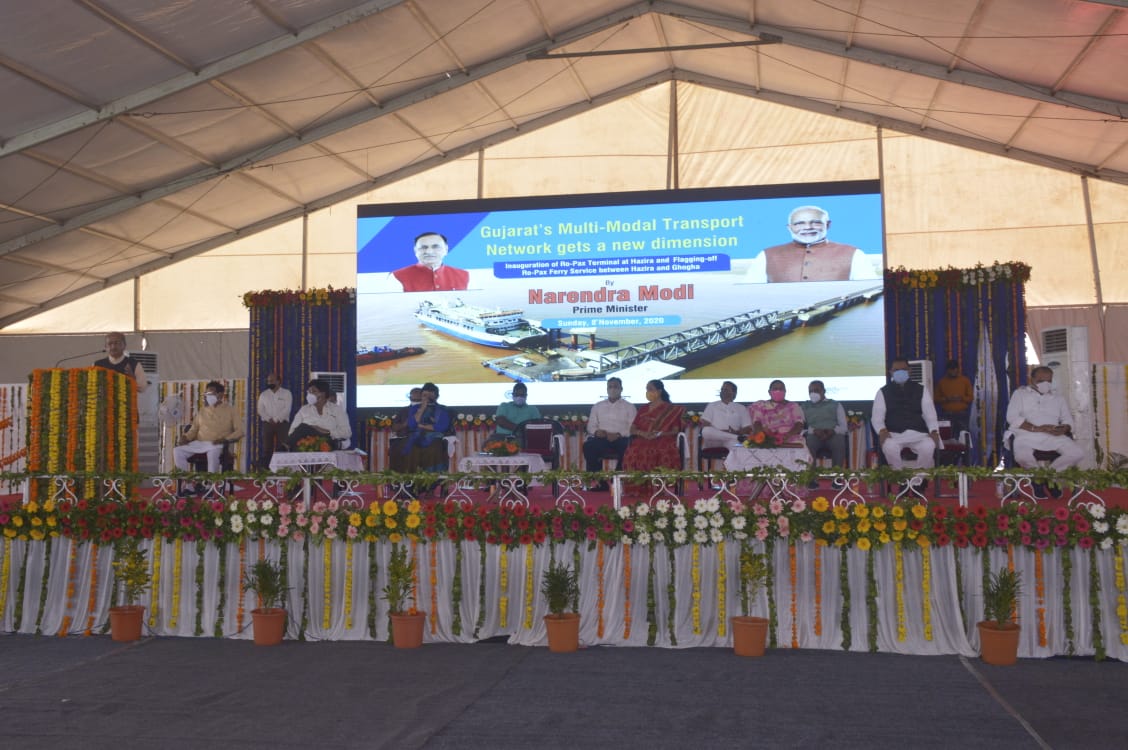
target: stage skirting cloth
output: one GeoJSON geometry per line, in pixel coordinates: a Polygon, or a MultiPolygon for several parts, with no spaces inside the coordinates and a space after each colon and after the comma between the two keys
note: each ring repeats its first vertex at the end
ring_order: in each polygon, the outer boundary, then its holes
{"type": "MultiPolygon", "coordinates": [[[[410,545],[418,567],[416,607],[428,613],[425,642],[462,642],[506,636],[513,645],[545,645],[545,606],[539,592],[541,575],[551,558],[579,564],[581,642],[588,645],[691,647],[732,645],[728,617],[740,613],[738,566],[741,543],[727,538],[722,544],[674,547],[631,545],[520,545],[512,549],[470,541],[410,545]]],[[[982,551],[969,548],[900,549],[891,544],[867,551],[780,540],[771,543],[774,584],[753,603],[753,615],[775,617],[775,647],[843,649],[846,626],[849,650],[918,654],[977,654],[976,622],[981,616],[982,551]]],[[[241,591],[240,577],[260,557],[283,562],[288,576],[288,637],[318,640],[385,640],[388,636],[387,606],[379,594],[385,584],[390,542],[303,542],[253,541],[223,543],[145,540],[156,586],[144,596],[146,635],[249,638],[254,596],[241,591]]],[[[1016,548],[1010,553],[1025,585],[1018,618],[1022,626],[1019,656],[1091,655],[1095,652],[1092,613],[1098,611],[1097,630],[1109,657],[1128,661],[1128,637],[1116,612],[1123,599],[1123,547],[1106,550],[1069,550],[1068,613],[1063,604],[1062,553],[1044,554],[1039,577],[1034,552],[1016,548]],[[1098,607],[1091,605],[1090,555],[1099,579],[1098,607]]],[[[1,539],[0,629],[7,632],[79,635],[105,633],[113,579],[110,549],[59,537],[50,542],[1,539]]],[[[988,550],[991,571],[1007,565],[1007,549],[988,550]]]]}

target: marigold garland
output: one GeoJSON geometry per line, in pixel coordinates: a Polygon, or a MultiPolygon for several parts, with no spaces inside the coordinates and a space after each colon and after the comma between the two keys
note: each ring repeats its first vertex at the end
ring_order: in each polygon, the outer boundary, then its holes
{"type": "Polygon", "coordinates": [[[1075,652],[1075,635],[1071,600],[1072,574],[1072,557],[1068,554],[1061,554],[1062,574],[1062,606],[1063,624],[1066,642],[1066,654],[1072,656],[1075,652]]]}
{"type": "Polygon", "coordinates": [[[472,637],[477,640],[480,632],[485,622],[486,612],[486,590],[485,586],[486,572],[486,544],[484,540],[479,540],[479,574],[478,579],[479,583],[478,598],[478,612],[472,637]]]}
{"type": "Polygon", "coordinates": [[[437,635],[438,605],[437,595],[438,587],[438,577],[437,544],[432,543],[428,545],[429,551],[429,572],[430,594],[430,614],[429,614],[431,634],[437,635]]]}
{"type": "Polygon", "coordinates": [[[499,601],[498,605],[499,611],[499,628],[507,628],[508,592],[508,555],[507,551],[504,547],[499,550],[499,601]]]}
{"type": "Polygon", "coordinates": [[[196,545],[197,553],[197,563],[195,567],[195,619],[194,636],[201,636],[204,634],[202,621],[203,609],[203,589],[204,587],[205,545],[199,543],[196,545]]]}
{"type": "Polygon", "coordinates": [[[368,571],[368,614],[367,623],[369,636],[374,639],[377,637],[376,630],[377,592],[378,585],[377,580],[378,568],[376,542],[371,540],[368,544],[368,558],[369,562],[368,571]]]}
{"type": "Polygon", "coordinates": [[[216,617],[213,629],[214,637],[221,638],[225,636],[223,627],[227,598],[227,573],[226,569],[228,544],[220,542],[217,546],[218,557],[217,572],[217,579],[218,599],[216,609],[216,617]]]}
{"type": "Polygon", "coordinates": [[[525,610],[524,625],[525,629],[531,629],[533,625],[534,595],[534,545],[530,544],[525,544],[525,570],[524,593],[525,610]]]}
{"type": "Polygon", "coordinates": [[[791,647],[795,649],[799,648],[798,632],[797,583],[797,551],[793,539],[788,539],[789,567],[791,631],[791,647]]]}
{"type": "MultiPolygon", "coordinates": [[[[1007,544],[1007,570],[1013,573],[1015,570],[1013,545],[1007,544]]],[[[1019,616],[1019,603],[1017,598],[1012,608],[1012,620],[1017,624],[1019,621],[1018,614],[1019,616]]],[[[985,558],[987,557],[987,552],[982,553],[985,558]]]]}
{"type": "Polygon", "coordinates": [[[850,620],[851,602],[851,597],[848,570],[848,562],[846,550],[839,548],[839,572],[841,604],[840,627],[842,634],[842,649],[848,651],[852,645],[852,629],[850,620]]]}
{"type": "MultiPolygon", "coordinates": [[[[627,641],[630,637],[632,620],[631,611],[631,582],[632,570],[631,566],[632,550],[633,545],[622,545],[623,564],[624,612],[624,620],[623,639],[627,641]]],[[[2,617],[2,609],[0,609],[0,617],[2,617]]]]}
{"type": "Polygon", "coordinates": [[[416,537],[411,536],[411,557],[414,564],[412,567],[412,606],[418,612],[419,598],[419,579],[420,561],[418,553],[418,542],[416,537]]]}
{"type": "Polygon", "coordinates": [[[41,625],[45,610],[46,605],[51,566],[52,541],[49,537],[46,541],[44,552],[44,569],[42,575],[38,611],[36,621],[36,627],[35,631],[36,635],[42,635],[41,625]]]}
{"type": "MultiPolygon", "coordinates": [[[[1089,562],[1089,573],[1090,585],[1089,592],[1091,637],[1094,648],[1094,657],[1096,661],[1103,661],[1106,657],[1103,636],[1100,624],[1101,620],[1100,600],[1099,596],[1101,584],[1095,555],[1090,550],[1088,554],[1089,562]]],[[[1063,550],[1063,555],[1069,555],[1068,551],[1063,550]]]]}
{"type": "Polygon", "coordinates": [[[345,582],[344,586],[345,618],[345,626],[347,631],[351,631],[353,626],[353,560],[354,552],[352,540],[346,541],[345,582]]]}
{"type": "Polygon", "coordinates": [[[4,554],[2,564],[0,567],[0,624],[2,624],[5,612],[6,612],[7,598],[10,582],[10,573],[12,550],[12,546],[11,542],[4,543],[4,554]]]}
{"type": "Polygon", "coordinates": [[[873,550],[864,550],[866,565],[865,569],[867,587],[866,594],[867,616],[867,632],[868,648],[871,653],[876,653],[878,649],[878,616],[877,609],[878,585],[874,568],[875,564],[873,550]]]}
{"type": "Polygon", "coordinates": [[[1045,610],[1045,587],[1043,557],[1042,549],[1034,549],[1036,602],[1038,645],[1044,648],[1047,644],[1045,610]]]}
{"type": "Polygon", "coordinates": [[[901,545],[897,544],[894,547],[895,569],[895,600],[897,639],[900,643],[907,639],[906,617],[904,598],[904,576],[903,551],[901,545]]]}
{"type": "Polygon", "coordinates": [[[604,561],[605,545],[603,541],[599,540],[597,544],[597,637],[601,640],[604,636],[604,613],[605,595],[603,579],[604,573],[604,561]]]}
{"type": "Polygon", "coordinates": [[[676,607],[677,603],[676,598],[675,573],[675,549],[671,545],[667,550],[668,573],[667,596],[668,605],[667,622],[671,646],[677,646],[677,641],[675,626],[676,622],[676,607]]]}
{"type": "Polygon", "coordinates": [[[717,543],[718,574],[717,581],[718,636],[724,638],[727,634],[727,567],[725,555],[725,545],[723,540],[717,543]]]}
{"type": "Polygon", "coordinates": [[[814,620],[813,629],[816,636],[822,636],[822,571],[821,548],[812,545],[812,549],[814,568],[814,620]]]}
{"type": "Polygon", "coordinates": [[[65,613],[61,623],[57,634],[61,637],[66,636],[69,631],[69,627],[74,609],[74,599],[76,591],[77,552],[78,544],[76,541],[71,541],[66,589],[66,602],[65,613]]]}
{"type": "Polygon", "coordinates": [[[931,609],[931,549],[929,545],[920,546],[922,561],[922,616],[924,639],[928,641],[933,641],[933,631],[931,609]]]}
{"type": "Polygon", "coordinates": [[[647,645],[651,646],[655,645],[657,636],[656,605],[655,578],[655,555],[652,549],[648,554],[647,587],[647,607],[646,611],[647,633],[647,645]]]}
{"type": "Polygon", "coordinates": [[[170,629],[175,629],[177,625],[180,608],[181,580],[183,553],[183,542],[181,538],[176,538],[174,545],[172,608],[169,620],[170,629]]]}
{"type": "Polygon", "coordinates": [[[95,621],[97,589],[98,581],[97,566],[99,546],[91,544],[90,571],[90,587],[88,599],[88,614],[86,626],[84,630],[84,635],[89,637],[92,633],[92,629],[95,621]]]}
{"type": "Polygon", "coordinates": [[[461,606],[462,602],[462,573],[463,557],[462,542],[455,542],[455,564],[451,587],[451,598],[452,618],[451,631],[453,635],[460,636],[462,632],[461,606]]]}
{"type": "MultiPolygon", "coordinates": [[[[153,558],[152,575],[150,589],[149,624],[151,630],[156,628],[159,605],[159,590],[163,545],[160,539],[154,539],[153,548],[153,558]]],[[[242,579],[242,560],[240,560],[240,582],[242,579]]],[[[242,606],[240,598],[240,626],[241,624],[242,606]]]]}
{"type": "Polygon", "coordinates": [[[332,596],[331,588],[332,582],[331,573],[332,563],[331,544],[327,541],[322,543],[323,555],[323,608],[322,625],[323,629],[328,630],[331,626],[332,596]]]}
{"type": "Polygon", "coordinates": [[[691,560],[691,606],[692,632],[696,635],[701,634],[701,601],[700,548],[700,544],[694,543],[692,547],[691,560]]]}
{"type": "MultiPolygon", "coordinates": [[[[1128,598],[1126,594],[1125,569],[1123,557],[1125,547],[1120,547],[1114,556],[1114,570],[1115,576],[1114,581],[1117,593],[1117,604],[1116,611],[1120,632],[1120,640],[1123,645],[1128,645],[1128,598]]],[[[5,571],[7,567],[7,557],[5,563],[5,571]]],[[[0,617],[2,617],[2,610],[0,610],[0,617]]],[[[7,577],[5,573],[5,583],[7,577]]]]}

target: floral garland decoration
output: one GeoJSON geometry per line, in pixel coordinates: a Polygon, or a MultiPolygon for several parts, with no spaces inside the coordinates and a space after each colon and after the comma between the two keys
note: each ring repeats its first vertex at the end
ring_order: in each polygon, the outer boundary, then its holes
{"type": "Polygon", "coordinates": [[[852,632],[850,619],[851,601],[851,593],[849,581],[847,551],[839,548],[839,577],[841,596],[840,628],[842,632],[842,649],[848,651],[852,645],[852,632]]]}
{"type": "Polygon", "coordinates": [[[169,626],[173,631],[177,626],[180,609],[181,581],[183,558],[183,540],[179,536],[174,543],[173,581],[172,600],[172,608],[169,620],[169,626]]]}
{"type": "MultiPolygon", "coordinates": [[[[420,590],[419,578],[420,562],[418,550],[418,541],[416,537],[412,535],[410,540],[411,542],[411,557],[414,563],[412,570],[412,603],[413,609],[418,610],[419,606],[419,588],[420,590]]],[[[416,511],[409,511],[413,514],[416,511]]]]}
{"type": "Polygon", "coordinates": [[[701,635],[701,596],[700,545],[694,542],[691,549],[691,607],[692,631],[694,635],[701,635]]]}
{"type": "Polygon", "coordinates": [[[933,630],[931,610],[931,582],[932,576],[931,547],[928,543],[920,547],[922,562],[922,579],[921,583],[922,593],[922,615],[923,631],[925,640],[931,642],[933,638],[933,630]]]}
{"type": "Polygon", "coordinates": [[[50,576],[51,562],[52,540],[47,538],[44,553],[44,567],[40,592],[39,605],[36,621],[36,635],[42,635],[41,625],[47,599],[48,585],[50,576]]]}
{"type": "Polygon", "coordinates": [[[604,616],[605,594],[604,583],[603,581],[605,560],[604,562],[605,544],[601,538],[597,543],[597,638],[602,639],[604,636],[604,616]]]}
{"type": "MultiPolygon", "coordinates": [[[[302,607],[300,621],[298,640],[305,641],[305,637],[309,624],[309,615],[310,603],[309,598],[310,587],[308,577],[303,578],[302,593],[302,607]]],[[[309,560],[310,539],[310,535],[305,535],[302,540],[304,558],[309,560]]],[[[392,637],[390,625],[390,613],[389,620],[388,638],[390,643],[392,637]]]]}
{"type": "Polygon", "coordinates": [[[812,547],[812,551],[814,567],[814,622],[813,627],[815,636],[822,637],[822,570],[821,549],[817,547],[812,547]]]}
{"type": "Polygon", "coordinates": [[[726,609],[727,599],[727,566],[725,554],[725,544],[723,540],[717,543],[717,558],[718,562],[717,581],[718,636],[724,638],[727,634],[727,613],[726,609]]]}
{"type": "Polygon", "coordinates": [[[353,624],[353,583],[354,543],[350,540],[346,540],[345,585],[344,593],[345,607],[345,623],[346,631],[352,632],[353,624]]]}
{"type": "Polygon", "coordinates": [[[26,570],[29,556],[28,551],[25,545],[24,553],[21,557],[21,564],[18,579],[13,620],[14,625],[18,629],[22,622],[23,618],[23,604],[25,592],[26,570]]]}
{"type": "Polygon", "coordinates": [[[647,589],[647,602],[646,619],[648,632],[647,637],[647,646],[654,646],[656,642],[657,631],[656,608],[655,575],[655,555],[652,550],[648,556],[647,589]]]}
{"type": "Polygon", "coordinates": [[[95,619],[98,578],[97,564],[99,552],[99,545],[91,545],[90,574],[90,588],[88,598],[88,611],[87,622],[84,631],[85,636],[91,636],[95,619]]]}
{"type": "Polygon", "coordinates": [[[204,633],[202,621],[204,576],[204,544],[197,544],[197,561],[195,569],[195,582],[196,586],[195,591],[195,613],[194,636],[203,636],[204,633]]]}
{"type": "Polygon", "coordinates": [[[452,618],[451,631],[454,636],[460,636],[462,632],[462,619],[461,615],[462,593],[463,542],[457,540],[454,544],[455,550],[455,561],[454,572],[451,585],[451,598],[452,618]]]}
{"type": "Polygon", "coordinates": [[[867,587],[866,595],[867,613],[867,630],[868,648],[871,653],[877,653],[878,627],[878,614],[877,609],[878,587],[874,567],[874,555],[872,550],[864,550],[866,564],[865,568],[867,587]]]}
{"type": "MultiPolygon", "coordinates": [[[[573,545],[572,551],[573,565],[573,569],[579,581],[582,571],[582,559],[579,545],[573,545]]],[[[575,595],[572,602],[573,610],[578,612],[580,608],[579,605],[579,587],[577,586],[575,591],[575,595]]]]}
{"type": "MultiPolygon", "coordinates": [[[[1007,570],[1013,573],[1015,571],[1014,554],[1013,545],[1007,545],[1007,570]]],[[[1017,597],[1012,607],[1011,617],[1015,623],[1019,623],[1019,602],[1017,597]]],[[[987,553],[985,551],[982,556],[987,557],[987,553]]]]}
{"type": "Polygon", "coordinates": [[[525,549],[525,569],[524,592],[525,611],[524,614],[524,628],[531,629],[533,625],[534,597],[534,545],[530,544],[523,545],[525,549]]]}
{"type": "Polygon", "coordinates": [[[777,648],[777,635],[778,621],[777,606],[775,596],[775,588],[776,576],[774,559],[774,555],[768,549],[766,556],[768,571],[768,579],[766,583],[766,587],[768,596],[769,618],[769,624],[768,628],[769,636],[769,648],[777,648]]]}
{"type": "Polygon", "coordinates": [[[799,648],[798,631],[797,588],[797,550],[793,540],[789,538],[788,543],[790,598],[791,634],[791,648],[795,649],[799,648]]]}
{"type": "Polygon", "coordinates": [[[1047,644],[1046,635],[1045,602],[1045,586],[1043,556],[1042,550],[1034,549],[1035,575],[1036,612],[1038,645],[1044,649],[1047,644]]]}
{"type": "Polygon", "coordinates": [[[316,288],[305,290],[272,290],[250,291],[244,294],[242,299],[244,306],[248,308],[263,307],[275,307],[300,303],[314,306],[333,305],[341,305],[355,302],[355,288],[344,288],[336,289],[330,286],[326,288],[316,288]]]}
{"type": "Polygon", "coordinates": [[[378,566],[375,536],[368,543],[368,558],[369,562],[368,569],[368,613],[367,620],[368,634],[372,639],[377,639],[376,626],[377,594],[378,583],[377,582],[378,566]]]}
{"type": "Polygon", "coordinates": [[[676,612],[675,565],[675,548],[671,546],[667,548],[668,571],[667,596],[668,605],[667,622],[671,646],[677,646],[677,639],[675,630],[676,612]]]}
{"type": "Polygon", "coordinates": [[[472,637],[476,641],[483,626],[484,626],[486,614],[486,562],[487,564],[486,542],[482,538],[479,542],[479,570],[478,613],[472,637]]]}
{"type": "MultiPolygon", "coordinates": [[[[154,540],[153,547],[153,561],[150,591],[149,614],[149,625],[151,630],[155,629],[157,624],[157,617],[159,601],[159,588],[161,577],[161,568],[163,545],[162,540],[158,538],[154,540]]],[[[240,602],[240,616],[242,612],[242,605],[240,602]]]]}
{"type": "MultiPolygon", "coordinates": [[[[1117,593],[1117,602],[1116,611],[1120,632],[1120,642],[1124,645],[1128,645],[1128,598],[1126,594],[1125,568],[1123,559],[1124,547],[1120,547],[1114,556],[1114,583],[1117,593]]],[[[0,617],[2,617],[2,610],[0,610],[0,617]]],[[[7,566],[7,557],[4,564],[7,566]]]]}
{"type": "Polygon", "coordinates": [[[76,591],[77,551],[78,546],[77,542],[72,542],[70,549],[66,587],[66,603],[63,617],[57,635],[64,638],[69,632],[69,627],[74,609],[74,599],[76,591]]]}
{"type": "MultiPolygon", "coordinates": [[[[1095,555],[1088,552],[1090,585],[1089,593],[1091,637],[1096,661],[1103,661],[1106,657],[1103,635],[1100,625],[1101,617],[1099,593],[1101,589],[1099,573],[1095,555]]],[[[1063,550],[1063,557],[1071,553],[1063,550]]]]}
{"type": "Polygon", "coordinates": [[[968,621],[965,606],[963,584],[963,565],[959,549],[951,551],[954,562],[956,593],[959,610],[961,625],[964,630],[967,631],[968,621]]]}
{"type": "Polygon", "coordinates": [[[214,637],[221,638],[225,636],[223,626],[227,600],[227,543],[221,542],[216,544],[218,553],[217,572],[217,579],[218,599],[216,607],[216,615],[213,630],[214,637]]]}
{"type": "MultiPolygon", "coordinates": [[[[246,572],[246,539],[241,539],[239,544],[238,577],[240,583],[245,580],[246,572]]],[[[244,627],[245,610],[246,592],[241,590],[237,611],[236,622],[237,631],[241,632],[244,627]]]]}
{"type": "Polygon", "coordinates": [[[437,635],[438,609],[438,602],[437,598],[438,584],[438,575],[437,544],[429,544],[429,572],[430,594],[430,612],[429,616],[431,633],[433,635],[437,635]]]}
{"type": "MultiPolygon", "coordinates": [[[[632,563],[632,549],[633,545],[623,545],[622,549],[623,561],[624,616],[623,640],[629,640],[631,633],[631,626],[632,622],[631,607],[632,563]]],[[[0,612],[0,617],[2,617],[2,612],[0,612]]]]}
{"type": "Polygon", "coordinates": [[[970,269],[962,269],[950,267],[938,269],[908,269],[902,266],[885,271],[885,282],[887,286],[914,289],[968,289],[999,281],[1028,282],[1031,272],[1031,265],[1019,262],[995,262],[986,267],[981,263],[970,269]]]}
{"type": "Polygon", "coordinates": [[[327,540],[321,543],[322,548],[323,568],[322,595],[323,608],[322,619],[322,628],[327,631],[331,626],[332,596],[332,564],[331,543],[327,540]]]}
{"type": "Polygon", "coordinates": [[[895,577],[894,575],[895,584],[896,637],[899,642],[904,642],[907,637],[906,618],[904,596],[904,570],[903,551],[900,544],[894,544],[895,577]]]}
{"type": "MultiPolygon", "coordinates": [[[[13,552],[13,545],[7,542],[4,546],[4,554],[2,564],[0,564],[0,622],[2,622],[6,609],[7,599],[10,583],[10,578],[11,560],[13,552]]],[[[16,626],[18,629],[18,622],[16,626]]]]}
{"type": "Polygon", "coordinates": [[[502,547],[499,551],[499,600],[498,604],[499,616],[499,627],[503,629],[507,627],[508,598],[508,550],[502,547]]]}

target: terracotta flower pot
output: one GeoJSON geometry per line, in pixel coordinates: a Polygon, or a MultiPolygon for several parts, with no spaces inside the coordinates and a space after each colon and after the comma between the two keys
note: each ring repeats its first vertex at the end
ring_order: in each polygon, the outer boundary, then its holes
{"type": "Polygon", "coordinates": [[[110,608],[111,637],[113,641],[128,642],[139,640],[141,636],[143,619],[145,608],[139,605],[124,605],[110,608]]]}
{"type": "Polygon", "coordinates": [[[562,653],[574,652],[578,650],[579,644],[579,635],[580,615],[576,613],[564,613],[559,615],[548,614],[544,617],[548,638],[548,647],[551,652],[562,653]]]}
{"type": "Polygon", "coordinates": [[[745,616],[732,616],[731,621],[734,653],[739,656],[759,657],[764,655],[766,645],[769,620],[764,618],[745,616]]]}
{"type": "Polygon", "coordinates": [[[1020,626],[1013,623],[1007,623],[1000,629],[994,622],[980,621],[977,625],[981,644],[980,655],[983,661],[990,664],[1002,666],[1009,666],[1016,664],[1020,630],[1020,626]]]}
{"type": "Polygon", "coordinates": [[[398,614],[394,613],[390,615],[392,622],[392,638],[395,648],[417,648],[422,645],[426,613],[421,612],[414,614],[398,614]]]}
{"type": "Polygon", "coordinates": [[[253,637],[255,645],[268,646],[279,645],[283,640],[286,624],[286,610],[279,608],[272,608],[268,609],[252,609],[253,629],[253,637]]]}

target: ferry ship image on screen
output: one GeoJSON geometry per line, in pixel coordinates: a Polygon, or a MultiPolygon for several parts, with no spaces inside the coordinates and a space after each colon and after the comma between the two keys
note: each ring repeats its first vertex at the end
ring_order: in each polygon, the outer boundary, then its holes
{"type": "Polygon", "coordinates": [[[423,301],[413,315],[422,325],[469,342],[500,348],[520,348],[545,335],[546,331],[523,317],[525,311],[516,309],[492,309],[466,304],[460,298],[446,302],[423,301]]]}

